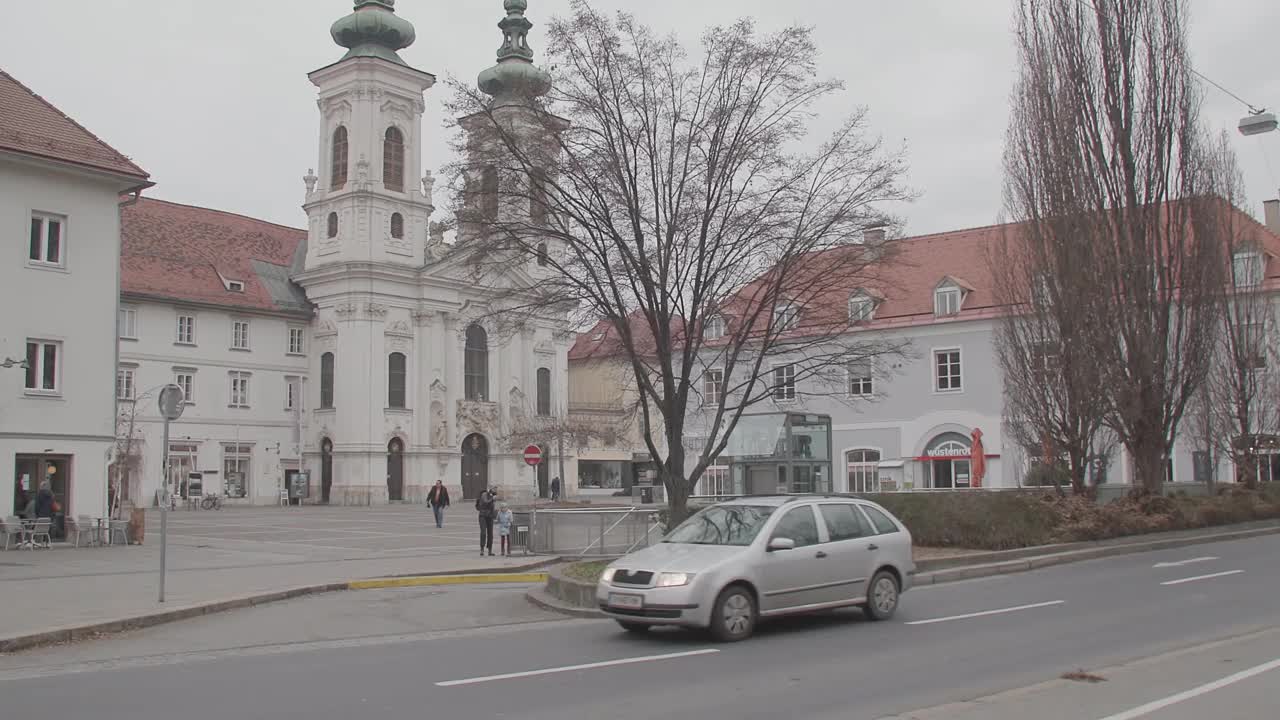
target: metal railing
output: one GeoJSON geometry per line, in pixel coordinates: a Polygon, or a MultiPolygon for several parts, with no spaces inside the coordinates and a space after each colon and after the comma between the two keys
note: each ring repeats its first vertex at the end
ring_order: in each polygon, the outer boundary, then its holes
{"type": "Polygon", "coordinates": [[[661,530],[656,509],[652,507],[629,507],[621,508],[546,509],[530,514],[529,547],[536,554],[617,556],[622,555],[649,544],[661,530]]]}

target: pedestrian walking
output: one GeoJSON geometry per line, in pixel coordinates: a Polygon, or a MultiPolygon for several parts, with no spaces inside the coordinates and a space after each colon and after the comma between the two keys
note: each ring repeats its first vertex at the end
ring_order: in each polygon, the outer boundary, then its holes
{"type": "Polygon", "coordinates": [[[481,535],[480,534],[481,556],[484,556],[487,550],[489,557],[494,555],[492,550],[494,526],[496,515],[496,487],[490,487],[477,498],[476,503],[481,535]]]}
{"type": "Polygon", "coordinates": [[[41,482],[34,504],[34,516],[39,519],[51,519],[55,510],[54,506],[56,503],[49,480],[45,480],[41,482]]]}
{"type": "Polygon", "coordinates": [[[446,489],[441,480],[437,480],[436,484],[431,489],[427,497],[427,502],[431,506],[437,528],[443,528],[444,513],[445,509],[450,506],[450,500],[447,488],[446,489]]]}
{"type": "Polygon", "coordinates": [[[514,518],[512,511],[508,507],[507,503],[504,502],[499,504],[499,508],[497,516],[497,528],[500,539],[500,552],[502,556],[511,556],[510,543],[510,534],[514,518]]]}
{"type": "Polygon", "coordinates": [[[557,476],[550,482],[551,496],[552,501],[558,501],[560,497],[561,482],[559,477],[557,476]]]}

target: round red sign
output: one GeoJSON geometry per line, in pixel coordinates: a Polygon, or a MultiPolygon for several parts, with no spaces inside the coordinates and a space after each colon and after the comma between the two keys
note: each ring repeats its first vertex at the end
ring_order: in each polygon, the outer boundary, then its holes
{"type": "Polygon", "coordinates": [[[524,451],[524,459],[527,464],[531,466],[536,466],[540,464],[542,460],[542,450],[538,447],[530,444],[524,451]]]}

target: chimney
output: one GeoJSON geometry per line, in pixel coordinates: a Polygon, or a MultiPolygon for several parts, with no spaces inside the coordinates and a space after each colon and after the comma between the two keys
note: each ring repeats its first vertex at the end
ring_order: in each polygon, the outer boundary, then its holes
{"type": "Polygon", "coordinates": [[[1280,199],[1272,199],[1264,202],[1265,225],[1273,233],[1280,235],[1280,199]]]}

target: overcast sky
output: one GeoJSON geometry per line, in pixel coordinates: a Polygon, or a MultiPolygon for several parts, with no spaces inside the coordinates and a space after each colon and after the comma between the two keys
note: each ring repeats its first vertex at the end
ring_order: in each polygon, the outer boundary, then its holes
{"type": "MultiPolygon", "coordinates": [[[[305,75],[343,56],[328,34],[331,23],[351,10],[350,0],[63,0],[47,2],[3,1],[9,6],[0,66],[148,170],[158,185],[146,194],[304,227],[302,175],[317,164],[315,89],[305,75]]],[[[901,210],[910,235],[989,224],[999,219],[1001,208],[1001,153],[1014,60],[1010,29],[1012,0],[610,0],[595,0],[600,8],[628,8],[659,31],[676,31],[692,43],[704,27],[749,15],[766,31],[796,22],[814,26],[822,52],[822,73],[846,82],[840,98],[823,106],[824,122],[832,122],[861,104],[870,107],[872,127],[889,143],[908,147],[910,184],[921,192],[920,200],[901,210]]],[[[1192,48],[1197,69],[1251,102],[1280,111],[1280,3],[1275,0],[1193,0],[1192,48]]],[[[398,13],[416,25],[419,41],[401,54],[412,65],[439,75],[472,79],[492,63],[500,40],[501,0],[399,0],[398,13]]],[[[1215,127],[1230,128],[1245,174],[1251,214],[1280,189],[1280,133],[1245,139],[1233,130],[1246,108],[1216,90],[1208,89],[1205,116],[1215,127]]],[[[424,167],[441,168],[449,153],[441,106],[443,82],[426,96],[424,167]]],[[[569,0],[530,0],[529,17],[536,23],[568,9],[569,0]]],[[[545,45],[536,24],[530,40],[536,51],[545,45]]]]}

